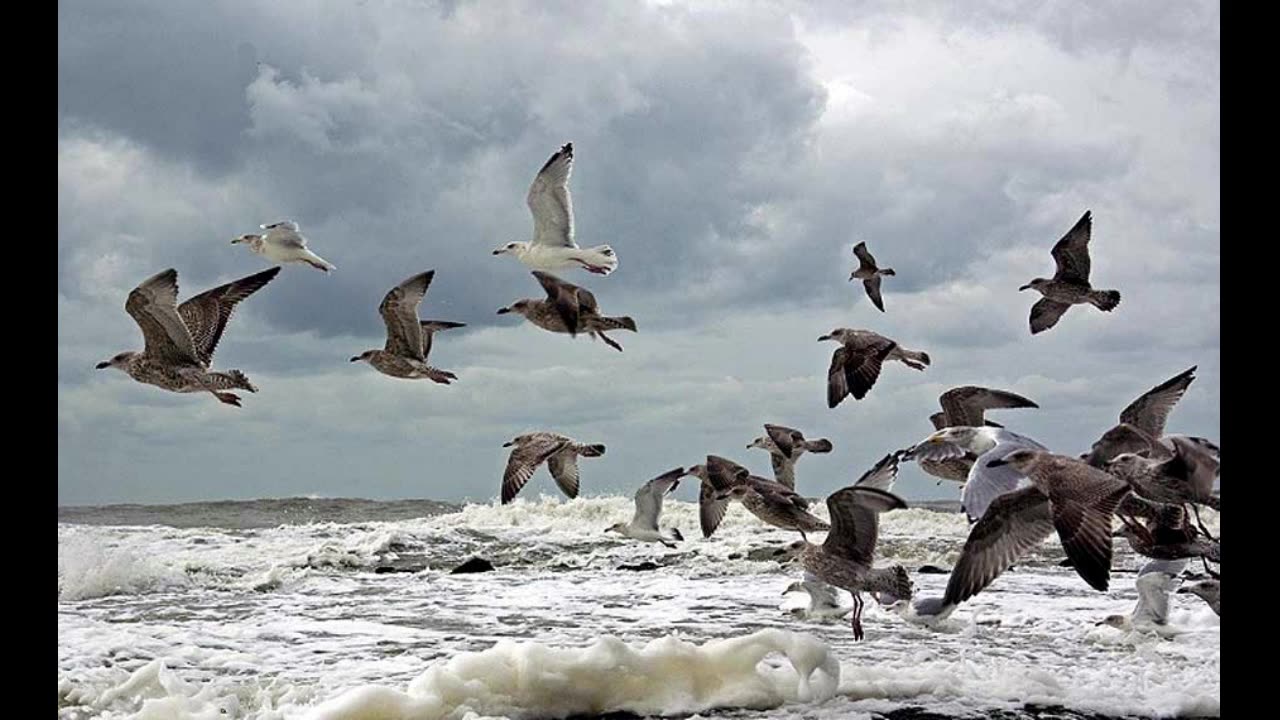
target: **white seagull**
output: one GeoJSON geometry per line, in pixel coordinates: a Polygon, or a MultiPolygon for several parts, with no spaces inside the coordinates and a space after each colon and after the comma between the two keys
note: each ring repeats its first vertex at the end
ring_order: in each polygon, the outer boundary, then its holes
{"type": "Polygon", "coordinates": [[[1189,563],[1187,557],[1176,560],[1152,560],[1145,564],[1139,573],[1135,583],[1138,593],[1138,601],[1130,616],[1112,615],[1095,624],[1109,626],[1124,630],[1139,629],[1156,629],[1168,624],[1169,594],[1178,587],[1181,581],[1179,576],[1189,563]]]}
{"type": "Polygon", "coordinates": [[[634,495],[635,511],[633,518],[629,523],[617,523],[607,528],[605,532],[616,532],[625,537],[648,542],[658,542],[669,548],[676,547],[675,542],[685,540],[677,528],[671,528],[669,536],[662,533],[658,523],[665,495],[674,490],[680,478],[687,474],[683,467],[677,467],[645,483],[634,495]]]}
{"type": "Polygon", "coordinates": [[[608,275],[617,267],[618,261],[612,248],[605,244],[585,249],[579,247],[574,240],[573,213],[568,183],[571,172],[573,156],[573,143],[567,143],[552,155],[536,176],[529,190],[526,200],[534,219],[534,236],[530,242],[512,242],[494,250],[493,255],[511,254],[532,269],[550,271],[575,268],[581,268],[598,275],[608,275]]]}
{"type": "Polygon", "coordinates": [[[327,273],[336,269],[334,265],[308,250],[306,239],[300,234],[298,224],[292,221],[283,221],[259,227],[267,232],[260,234],[245,234],[232,240],[231,244],[246,243],[253,252],[277,263],[305,263],[327,273]]]}
{"type": "Polygon", "coordinates": [[[973,523],[983,516],[989,506],[998,496],[1014,491],[1026,477],[1010,465],[988,466],[991,461],[999,460],[1015,450],[1024,449],[1048,450],[1045,446],[1032,439],[999,427],[989,426],[978,427],[958,426],[939,430],[906,452],[904,458],[913,459],[944,460],[951,457],[962,457],[967,450],[979,456],[971,467],[962,492],[962,509],[973,523]]]}

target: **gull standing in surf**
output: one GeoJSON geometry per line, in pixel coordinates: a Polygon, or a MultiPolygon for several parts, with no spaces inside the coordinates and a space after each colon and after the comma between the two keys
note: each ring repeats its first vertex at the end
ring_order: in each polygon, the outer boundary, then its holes
{"type": "Polygon", "coordinates": [[[429,366],[427,362],[434,334],[437,330],[464,325],[445,321],[423,321],[418,318],[418,309],[434,277],[434,269],[410,277],[389,291],[379,305],[379,312],[385,322],[387,335],[384,348],[368,350],[350,359],[351,362],[365,361],[381,373],[393,377],[407,379],[428,379],[441,384],[447,384],[456,379],[456,374],[429,366]]]}
{"type": "Polygon", "coordinates": [[[305,263],[326,273],[336,269],[334,265],[311,252],[307,246],[307,240],[300,234],[298,224],[292,221],[283,221],[259,227],[267,232],[263,234],[246,234],[231,240],[232,244],[244,243],[255,253],[263,256],[275,263],[305,263]]]}
{"type": "Polygon", "coordinates": [[[962,509],[973,523],[982,517],[992,502],[998,497],[1015,490],[1025,477],[1016,466],[992,462],[1020,449],[1034,449],[1047,451],[1046,447],[1034,440],[1000,427],[986,426],[979,427],[963,426],[943,428],[903,453],[906,459],[934,461],[968,457],[969,452],[976,457],[970,468],[961,495],[962,509]]]}
{"type": "Polygon", "coordinates": [[[851,273],[849,280],[862,279],[866,293],[873,303],[881,312],[885,311],[881,293],[881,278],[885,276],[895,276],[895,271],[891,268],[879,269],[874,258],[867,249],[865,242],[859,242],[853,249],[853,254],[859,259],[859,267],[851,273]]]}
{"type": "Polygon", "coordinates": [[[1176,592],[1179,594],[1193,594],[1199,596],[1206,602],[1216,615],[1220,616],[1220,580],[1216,579],[1210,579],[1192,585],[1179,588],[1176,592]]]}
{"type": "Polygon", "coordinates": [[[1051,252],[1056,264],[1056,271],[1053,279],[1035,278],[1018,290],[1034,289],[1044,297],[1033,305],[1030,315],[1030,328],[1033,335],[1053,327],[1067,310],[1074,304],[1091,304],[1105,312],[1111,312],[1120,303],[1120,292],[1113,290],[1094,290],[1090,284],[1089,279],[1091,264],[1088,247],[1091,236],[1091,212],[1087,211],[1073,228],[1055,244],[1051,252]]]}
{"type": "Polygon", "coordinates": [[[769,451],[776,481],[793,490],[795,489],[795,464],[804,452],[821,453],[829,453],[834,448],[828,439],[806,440],[800,431],[779,425],[765,424],[766,435],[755,438],[746,449],[759,448],[769,451]]]}
{"type": "Polygon", "coordinates": [[[568,333],[574,338],[578,332],[585,332],[593,338],[598,337],[618,351],[623,351],[622,345],[605,335],[606,330],[624,329],[636,332],[636,325],[633,319],[627,316],[609,317],[601,315],[594,295],[585,289],[541,271],[532,271],[547,295],[546,299],[521,299],[509,306],[498,309],[497,314],[517,313],[539,328],[557,333],[568,333]]]}
{"type": "Polygon", "coordinates": [[[997,466],[1009,465],[1031,480],[1031,485],[996,497],[972,529],[949,578],[943,599],[943,606],[955,606],[981,591],[1025,554],[1040,544],[1055,531],[1077,574],[1096,590],[1105,591],[1108,587],[1112,553],[1111,531],[1112,517],[1121,501],[1131,491],[1125,483],[1078,460],[1035,449],[1017,449],[1000,459],[977,462],[997,466]]]}
{"type": "Polygon", "coordinates": [[[209,367],[219,341],[237,305],[271,281],[281,271],[278,266],[217,287],[177,304],[178,287],[176,269],[167,269],[147,279],[129,294],[124,308],[141,329],[144,339],[144,350],[123,352],[96,365],[97,369],[115,368],[124,372],[136,381],[179,393],[210,392],[222,403],[241,407],[240,397],[228,390],[241,389],[257,393],[256,388],[240,370],[212,372],[209,367]]]}
{"type": "Polygon", "coordinates": [[[834,587],[822,581],[810,573],[806,573],[804,580],[791,583],[783,592],[784,596],[796,592],[804,593],[808,599],[808,604],[803,607],[794,607],[789,609],[789,613],[798,617],[813,619],[837,619],[842,618],[854,610],[854,606],[842,604],[834,587]]]}
{"type": "Polygon", "coordinates": [[[700,491],[700,522],[704,537],[710,537],[721,522],[731,500],[737,500],[754,515],[767,524],[781,529],[799,531],[803,538],[807,532],[827,530],[830,525],[808,512],[809,501],[781,483],[751,475],[748,469],[723,457],[708,455],[705,465],[696,465],[687,472],[703,481],[700,491]]]}
{"type": "Polygon", "coordinates": [[[502,505],[511,502],[541,464],[545,461],[556,484],[565,495],[571,499],[577,497],[579,490],[579,478],[578,457],[598,457],[603,455],[606,449],[604,444],[583,444],[561,434],[550,432],[535,432],[517,436],[502,447],[512,447],[504,474],[501,491],[502,505]]]}
{"type": "Polygon", "coordinates": [[[1152,560],[1146,563],[1139,572],[1135,582],[1138,594],[1138,602],[1130,615],[1110,615],[1095,625],[1105,625],[1124,630],[1156,628],[1167,625],[1168,615],[1169,595],[1180,583],[1179,577],[1189,562],[1185,559],[1172,561],[1152,560]]]}
{"type": "MultiPolygon", "coordinates": [[[[929,417],[937,432],[949,427],[973,427],[987,425],[999,428],[1002,427],[985,419],[985,411],[997,409],[1038,408],[1036,403],[1022,396],[1006,391],[975,386],[962,386],[947,390],[938,398],[943,411],[929,417]]],[[[963,483],[967,482],[970,471],[978,456],[974,451],[965,451],[963,455],[932,458],[920,457],[916,459],[918,466],[925,472],[940,479],[963,483]]]]}
{"type": "Polygon", "coordinates": [[[572,143],[567,143],[549,158],[535,178],[528,192],[526,201],[534,219],[534,234],[531,242],[512,242],[493,251],[494,255],[511,254],[530,268],[550,271],[574,268],[581,268],[595,274],[608,275],[618,266],[618,260],[611,246],[601,245],[585,249],[579,247],[574,240],[574,222],[571,196],[568,187],[574,153],[572,143]]]}
{"type": "Polygon", "coordinates": [[[922,372],[931,362],[927,353],[905,349],[892,340],[871,331],[845,328],[837,328],[830,333],[819,337],[819,341],[833,340],[842,344],[834,351],[828,373],[827,395],[828,407],[833,408],[851,394],[856,401],[862,399],[877,381],[883,363],[887,360],[896,360],[922,372]]]}
{"type": "Polygon", "coordinates": [[[647,482],[637,490],[634,496],[635,514],[629,523],[617,523],[607,528],[605,532],[615,532],[625,537],[648,542],[658,542],[669,548],[676,548],[676,541],[684,541],[683,536],[677,528],[670,528],[670,535],[664,535],[659,526],[659,521],[665,496],[677,487],[680,479],[687,474],[683,467],[677,467],[647,482]]]}
{"type": "Polygon", "coordinates": [[[884,458],[854,484],[830,495],[826,500],[831,520],[831,527],[823,543],[818,545],[805,541],[800,560],[805,570],[823,582],[850,592],[853,597],[852,629],[856,640],[863,640],[861,592],[888,593],[898,598],[911,599],[913,588],[906,570],[900,564],[882,568],[872,567],[878,535],[878,517],[880,513],[907,507],[905,501],[890,492],[897,471],[898,457],[896,453],[884,458]]]}

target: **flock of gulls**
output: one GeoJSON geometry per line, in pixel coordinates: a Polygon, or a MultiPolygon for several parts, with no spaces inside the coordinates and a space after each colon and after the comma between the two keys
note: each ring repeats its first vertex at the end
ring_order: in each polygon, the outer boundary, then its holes
{"type": "MultiPolygon", "coordinates": [[[[1194,366],[1146,392],[1119,413],[1119,422],[1080,456],[1063,455],[985,418],[987,411],[1039,407],[1033,400],[1005,390],[966,385],[945,391],[938,400],[942,410],[930,416],[935,432],[912,446],[887,454],[855,483],[826,497],[829,523],[811,513],[812,501],[796,491],[796,465],[803,454],[832,452],[829,439],[808,439],[798,430],[771,423],[749,446],[770,454],[774,478],[759,477],[731,459],[709,454],[701,464],[667,470],[636,490],[634,518],[605,530],[626,538],[674,547],[685,539],[677,529],[659,527],[664,497],[687,475],[699,481],[699,518],[703,537],[711,537],[734,501],[768,525],[799,533],[798,559],[805,572],[787,591],[810,594],[809,615],[850,616],[855,639],[862,639],[863,592],[903,618],[926,625],[940,621],[1055,533],[1072,569],[1094,590],[1108,589],[1114,537],[1126,539],[1136,553],[1150,559],[1137,576],[1139,604],[1130,615],[1114,615],[1099,623],[1122,628],[1166,625],[1170,595],[1190,561],[1199,559],[1210,579],[1176,591],[1198,595],[1220,615],[1220,543],[1200,521],[1199,505],[1218,509],[1219,446],[1205,438],[1164,434],[1167,417],[1194,379],[1194,366]],[[942,481],[960,483],[962,510],[972,524],[941,598],[917,598],[903,566],[875,567],[879,514],[908,507],[892,490],[900,462],[906,461],[942,481]],[[853,606],[840,605],[834,587],[851,593],[853,606]],[[820,544],[809,540],[814,533],[826,533],[820,544]]],[[[143,332],[144,350],[119,353],[96,368],[118,368],[136,381],[180,393],[210,393],[221,402],[239,407],[238,390],[257,392],[243,371],[212,371],[213,354],[236,306],[276,278],[280,265],[201,293],[179,304],[176,270],[169,268],[144,281],[128,295],[125,308],[143,332]]],[[[530,268],[546,297],[520,299],[496,312],[518,314],[542,330],[575,336],[581,332],[623,350],[606,332],[637,329],[633,318],[605,316],[592,292],[551,274],[576,268],[605,277],[618,268],[617,254],[607,244],[583,249],[575,242],[569,180],[574,155],[571,142],[554,153],[535,177],[526,199],[534,221],[533,238],[494,249],[493,255],[511,255],[530,268]]],[[[378,308],[386,328],[385,345],[352,357],[391,377],[449,384],[458,376],[427,364],[435,333],[464,326],[463,322],[419,319],[419,308],[435,274],[430,270],[411,276],[388,291],[378,308]]],[[[1052,249],[1056,273],[1021,286],[1043,295],[1029,311],[1032,335],[1051,329],[1072,305],[1090,305],[1109,313],[1120,303],[1119,291],[1094,289],[1090,283],[1091,214],[1087,211],[1052,249]]],[[[872,390],[887,360],[923,372],[931,357],[867,329],[837,328],[817,339],[836,342],[827,376],[827,405],[833,409],[849,396],[860,401],[872,390]]],[[[515,436],[501,484],[501,502],[510,503],[543,463],[564,495],[576,498],[580,482],[579,459],[604,455],[605,444],[580,442],[554,431],[515,436]]],[[[285,221],[231,240],[274,263],[301,263],[327,273],[337,268],[310,250],[296,223],[285,221]]],[[[871,302],[883,313],[882,279],[895,276],[894,269],[880,268],[863,241],[852,249],[858,263],[849,280],[861,280],[871,302]]]]}

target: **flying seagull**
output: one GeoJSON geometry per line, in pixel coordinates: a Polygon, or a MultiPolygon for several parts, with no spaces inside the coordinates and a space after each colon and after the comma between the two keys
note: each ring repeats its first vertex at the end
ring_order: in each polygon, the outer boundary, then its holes
{"type": "MultiPolygon", "coordinates": [[[[985,419],[985,410],[1020,408],[1039,408],[1036,403],[1020,395],[1002,390],[973,386],[962,386],[947,390],[938,398],[943,411],[929,417],[937,431],[950,427],[977,426],[989,425],[995,427],[1001,427],[985,419]]],[[[961,483],[967,482],[970,470],[978,455],[972,451],[965,451],[963,455],[936,458],[924,457],[915,458],[921,470],[935,477],[961,483]]]]}
{"type": "Polygon", "coordinates": [[[992,461],[1003,458],[1018,449],[1048,450],[1045,446],[1032,439],[999,427],[987,426],[958,426],[939,430],[903,453],[906,459],[934,461],[975,456],[962,491],[962,509],[972,521],[976,521],[984,515],[992,502],[998,497],[1015,490],[1025,477],[1017,467],[992,461]]]}
{"type": "Polygon", "coordinates": [[[883,363],[887,360],[896,360],[922,372],[931,362],[927,353],[905,349],[892,340],[871,331],[845,328],[837,328],[830,333],[819,337],[819,341],[833,340],[842,344],[834,351],[828,373],[827,399],[829,408],[834,408],[847,396],[852,395],[856,401],[862,399],[877,381],[883,363]]]}
{"type": "Polygon", "coordinates": [[[636,332],[636,323],[628,316],[608,317],[600,314],[596,299],[590,291],[562,280],[546,272],[532,271],[547,295],[546,299],[521,299],[509,306],[498,309],[497,314],[517,313],[539,328],[557,333],[566,333],[576,337],[577,333],[584,332],[594,338],[598,337],[611,347],[619,351],[623,349],[621,345],[607,336],[604,332],[620,329],[636,332]]]}
{"type": "Polygon", "coordinates": [[[423,321],[418,318],[418,309],[434,277],[434,269],[410,277],[389,291],[379,305],[379,312],[386,326],[386,340],[383,350],[373,349],[351,358],[351,362],[366,361],[378,371],[388,376],[407,379],[428,379],[441,384],[448,384],[457,377],[454,373],[431,367],[427,362],[434,333],[439,330],[463,326],[463,324],[444,321],[423,321]]]}
{"type": "Polygon", "coordinates": [[[765,523],[782,529],[799,531],[803,538],[807,532],[827,530],[830,525],[808,512],[809,501],[780,483],[751,475],[748,469],[720,456],[708,455],[705,465],[695,465],[687,472],[703,481],[700,491],[700,523],[705,537],[710,537],[720,523],[731,500],[737,500],[754,515],[765,523]]]}
{"type": "Polygon", "coordinates": [[[1135,583],[1138,593],[1138,602],[1130,615],[1111,615],[1096,624],[1109,626],[1124,630],[1166,625],[1168,621],[1169,594],[1180,584],[1179,576],[1189,563],[1186,559],[1171,561],[1152,560],[1146,563],[1139,572],[1135,583]]]}
{"type": "Polygon", "coordinates": [[[244,234],[232,240],[232,244],[244,243],[255,253],[263,256],[275,263],[304,263],[327,273],[337,267],[310,251],[307,246],[307,240],[300,234],[298,224],[292,221],[283,221],[259,227],[267,232],[260,234],[244,234]]]}
{"type": "Polygon", "coordinates": [[[1112,517],[1121,501],[1131,491],[1125,483],[1078,460],[1035,449],[1016,450],[987,464],[997,466],[1009,465],[1031,480],[1031,485],[996,497],[972,529],[949,578],[943,604],[954,606],[977,594],[1026,553],[1040,544],[1055,531],[1077,574],[1096,590],[1105,591],[1108,587],[1112,552],[1111,529],[1112,517]]]}
{"type": "Polygon", "coordinates": [[[1030,328],[1033,335],[1053,327],[1067,310],[1074,304],[1091,304],[1103,311],[1110,312],[1120,303],[1120,293],[1115,290],[1094,290],[1090,284],[1089,279],[1091,264],[1088,248],[1091,235],[1091,212],[1087,211],[1073,228],[1055,244],[1051,252],[1056,264],[1056,271],[1053,279],[1035,278],[1018,290],[1032,289],[1044,296],[1032,306],[1030,317],[1030,328]]]}
{"type": "Polygon", "coordinates": [[[683,467],[677,467],[658,476],[647,482],[637,490],[634,496],[635,506],[635,514],[629,523],[617,523],[607,528],[605,532],[615,532],[625,537],[650,542],[658,542],[669,548],[676,547],[675,542],[685,540],[679,530],[671,527],[670,535],[663,534],[659,526],[659,519],[661,515],[664,497],[676,488],[680,478],[687,474],[683,467]]]}
{"type": "Polygon", "coordinates": [[[511,254],[531,269],[554,270],[581,268],[595,274],[608,275],[618,266],[618,260],[611,246],[601,245],[586,249],[579,248],[574,239],[574,223],[571,197],[568,187],[574,153],[572,143],[565,143],[544,165],[533,181],[526,199],[534,221],[534,234],[531,242],[512,242],[493,251],[494,255],[511,254]]]}
{"type": "Polygon", "coordinates": [[[850,280],[862,279],[866,293],[873,303],[881,312],[885,311],[881,294],[881,278],[885,276],[895,276],[895,271],[891,268],[879,269],[874,258],[867,249],[865,242],[860,242],[853,249],[853,254],[859,259],[859,267],[851,273],[850,280]]]}
{"type": "Polygon", "coordinates": [[[546,461],[550,472],[557,485],[568,498],[576,498],[579,490],[579,472],[577,457],[598,457],[604,454],[606,449],[603,444],[580,444],[566,436],[551,432],[535,432],[517,436],[502,447],[513,447],[504,473],[501,492],[502,504],[510,503],[541,464],[546,461]]]}
{"type": "Polygon", "coordinates": [[[834,448],[828,439],[806,440],[800,431],[779,425],[765,424],[766,434],[755,439],[746,448],[761,448],[770,453],[775,480],[793,490],[795,489],[794,467],[800,456],[805,452],[828,453],[834,448]]]}
{"type": "Polygon", "coordinates": [[[96,365],[96,369],[117,368],[137,381],[177,393],[210,392],[222,403],[240,407],[240,397],[228,390],[241,389],[256,393],[256,388],[240,370],[213,373],[209,368],[214,352],[237,304],[263,287],[279,273],[281,267],[278,266],[217,287],[177,304],[178,287],[176,269],[167,269],[147,279],[129,294],[124,308],[141,328],[144,339],[144,350],[123,352],[96,365]]]}

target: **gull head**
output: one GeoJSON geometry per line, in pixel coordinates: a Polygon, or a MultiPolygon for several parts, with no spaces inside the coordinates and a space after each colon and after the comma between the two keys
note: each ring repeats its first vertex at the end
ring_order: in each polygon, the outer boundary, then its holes
{"type": "Polygon", "coordinates": [[[616,532],[622,535],[627,525],[626,523],[619,522],[607,528],[604,532],[607,533],[612,532],[616,532]]]}
{"type": "Polygon", "coordinates": [[[1096,623],[1095,626],[1102,626],[1104,625],[1114,627],[1120,629],[1124,629],[1128,623],[1128,619],[1122,615],[1111,615],[1096,623]]]}
{"type": "Polygon", "coordinates": [[[96,364],[95,368],[100,370],[113,367],[124,370],[132,358],[138,353],[129,351],[117,354],[108,360],[96,364]]]}
{"type": "Polygon", "coordinates": [[[1215,579],[1211,579],[1202,581],[1193,585],[1180,587],[1174,592],[1177,594],[1193,594],[1202,597],[1210,596],[1220,593],[1220,581],[1215,579]]]}
{"type": "Polygon", "coordinates": [[[517,242],[511,242],[492,251],[492,254],[496,256],[506,254],[511,254],[519,256],[529,243],[517,242]]]}
{"type": "Polygon", "coordinates": [[[529,440],[531,436],[530,434],[523,434],[515,437],[511,440],[503,444],[503,447],[511,447],[517,445],[523,444],[529,440]]]}
{"type": "Polygon", "coordinates": [[[350,362],[356,362],[364,360],[366,361],[370,359],[378,350],[368,350],[358,355],[350,358],[350,362]]]}
{"type": "Polygon", "coordinates": [[[1033,449],[1020,449],[1009,453],[1003,457],[989,461],[986,466],[991,467],[1009,466],[1026,476],[1041,456],[1041,452],[1033,449]]]}
{"type": "Polygon", "coordinates": [[[1105,470],[1109,473],[1121,478],[1127,478],[1136,474],[1146,465],[1148,461],[1140,455],[1135,453],[1122,453],[1114,458],[1106,465],[1105,470]]]}
{"type": "Polygon", "coordinates": [[[709,479],[708,473],[705,464],[699,464],[690,467],[685,471],[685,476],[692,476],[704,481],[708,481],[709,479]]]}
{"type": "Polygon", "coordinates": [[[245,234],[231,240],[231,244],[237,244],[247,242],[251,242],[260,238],[261,236],[253,234],[245,234]]]}
{"type": "Polygon", "coordinates": [[[1042,278],[1035,278],[1027,284],[1020,287],[1018,291],[1023,291],[1029,289],[1038,289],[1052,282],[1048,279],[1042,278]]]}
{"type": "Polygon", "coordinates": [[[843,343],[848,336],[852,331],[847,328],[838,328],[829,333],[818,338],[818,341],[834,340],[843,343]]]}
{"type": "Polygon", "coordinates": [[[803,592],[808,593],[808,590],[802,581],[794,581],[783,591],[782,595],[786,595],[795,592],[803,592]]]}
{"type": "Polygon", "coordinates": [[[769,448],[766,442],[766,438],[762,436],[754,439],[750,444],[746,446],[747,449],[758,448],[769,450],[769,448]]]}

